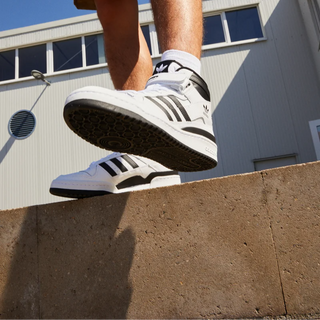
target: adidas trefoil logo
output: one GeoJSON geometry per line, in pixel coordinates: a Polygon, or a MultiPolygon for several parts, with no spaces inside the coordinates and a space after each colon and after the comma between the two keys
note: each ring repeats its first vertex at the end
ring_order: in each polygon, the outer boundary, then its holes
{"type": "Polygon", "coordinates": [[[156,72],[159,73],[163,72],[168,66],[169,65],[164,65],[162,63],[160,67],[156,67],[156,72]]]}
{"type": "Polygon", "coordinates": [[[207,113],[209,113],[209,109],[207,105],[203,105],[204,111],[207,113]]]}

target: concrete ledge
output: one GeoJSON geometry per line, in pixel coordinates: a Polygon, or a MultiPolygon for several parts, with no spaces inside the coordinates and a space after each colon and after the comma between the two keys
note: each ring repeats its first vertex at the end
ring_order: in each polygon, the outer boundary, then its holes
{"type": "Polygon", "coordinates": [[[320,185],[319,181],[320,163],[312,163],[266,171],[191,183],[173,187],[59,203],[0,212],[0,318],[224,318],[253,318],[269,316],[313,314],[320,313],[320,185]]]}

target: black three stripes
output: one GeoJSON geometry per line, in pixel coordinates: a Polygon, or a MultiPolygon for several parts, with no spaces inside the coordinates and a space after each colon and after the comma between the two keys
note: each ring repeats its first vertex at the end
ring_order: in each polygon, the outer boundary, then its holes
{"type": "MultiPolygon", "coordinates": [[[[128,170],[121,161],[116,158],[112,158],[114,159],[110,159],[111,162],[123,172],[129,171],[128,170]]],[[[113,177],[117,175],[117,173],[113,170],[111,166],[104,162],[99,164],[102,168],[103,168],[113,177]]],[[[131,158],[127,155],[121,155],[122,158],[131,165],[131,167],[135,169],[136,168],[138,167],[137,163],[131,158]]]]}
{"type": "MultiPolygon", "coordinates": [[[[178,98],[173,95],[170,95],[166,97],[168,98],[161,96],[151,97],[146,96],[147,100],[148,99],[161,109],[165,114],[169,120],[170,121],[174,121],[167,109],[156,100],[157,99],[161,101],[173,114],[178,122],[182,121],[180,116],[176,109],[178,109],[183,117],[187,122],[191,122],[191,120],[186,110],[181,103],[178,98]]],[[[184,131],[203,136],[209,139],[213,142],[215,143],[216,141],[215,137],[213,135],[206,131],[198,128],[191,127],[187,127],[181,129],[184,130],[184,131]]]]}
{"type": "MultiPolygon", "coordinates": [[[[121,182],[116,186],[119,190],[122,189],[150,183],[154,178],[164,176],[169,176],[178,175],[178,171],[166,171],[162,172],[153,172],[151,173],[145,178],[139,175],[133,176],[121,182]]],[[[110,161],[122,171],[120,172],[124,172],[128,171],[128,170],[121,161],[116,158],[110,159],[110,161]]],[[[113,177],[117,175],[117,173],[113,170],[111,166],[104,162],[99,164],[102,168],[103,168],[113,177]]],[[[137,163],[130,157],[127,155],[121,155],[122,158],[134,168],[134,169],[138,167],[137,163]]]]}
{"type": "Polygon", "coordinates": [[[185,120],[186,121],[191,121],[191,120],[187,112],[179,100],[173,95],[169,95],[168,98],[170,99],[166,99],[166,98],[162,96],[152,97],[145,97],[148,99],[161,109],[165,114],[169,120],[170,121],[174,121],[170,114],[164,106],[159,103],[156,99],[160,100],[167,108],[171,111],[178,122],[181,122],[182,120],[177,110],[178,109],[185,120]]]}

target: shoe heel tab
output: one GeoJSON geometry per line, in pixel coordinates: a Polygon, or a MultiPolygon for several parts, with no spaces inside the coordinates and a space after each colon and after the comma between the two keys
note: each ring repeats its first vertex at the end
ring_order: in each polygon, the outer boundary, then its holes
{"type": "Polygon", "coordinates": [[[149,85],[157,84],[166,85],[172,86],[170,85],[182,85],[186,80],[186,78],[184,74],[174,73],[158,73],[150,77],[146,85],[146,89],[149,85]]]}
{"type": "Polygon", "coordinates": [[[192,72],[192,75],[190,76],[190,80],[193,84],[195,88],[204,99],[208,101],[211,101],[210,92],[208,87],[204,79],[198,74],[193,70],[187,67],[182,67],[177,70],[178,73],[181,70],[185,69],[192,72]]]}

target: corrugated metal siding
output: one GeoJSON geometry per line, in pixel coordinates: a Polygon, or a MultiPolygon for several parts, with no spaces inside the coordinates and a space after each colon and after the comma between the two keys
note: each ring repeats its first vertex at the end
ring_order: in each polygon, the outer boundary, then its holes
{"type": "Polygon", "coordinates": [[[203,12],[218,11],[226,10],[250,5],[255,5],[263,1],[264,0],[214,0],[216,1],[208,0],[204,0],[202,1],[203,5],[203,12]]]}
{"type": "MultiPolygon", "coordinates": [[[[204,52],[202,60],[203,66],[203,76],[208,81],[212,94],[212,102],[215,109],[213,116],[215,130],[219,148],[219,163],[217,168],[203,173],[182,173],[183,181],[189,181],[199,178],[213,177],[254,171],[254,159],[279,156],[289,154],[297,154],[297,159],[299,163],[317,160],[316,159],[308,124],[309,120],[320,119],[319,92],[319,83],[307,38],[306,32],[297,2],[288,0],[266,0],[260,2],[259,6],[265,30],[267,41],[244,45],[213,50],[204,52]]],[[[216,1],[207,3],[206,10],[219,10],[234,6],[239,7],[244,1],[216,1]]]]}
{"type": "Polygon", "coordinates": [[[313,60],[317,68],[317,72],[319,79],[320,77],[320,56],[319,47],[320,41],[318,33],[316,31],[317,28],[315,27],[308,1],[304,0],[298,0],[298,2],[300,6],[303,18],[304,24],[306,28],[309,40],[311,51],[313,56],[313,60]]]}
{"type": "Polygon", "coordinates": [[[275,12],[271,17],[270,21],[272,25],[275,40],[274,42],[276,49],[283,80],[285,87],[285,92],[290,108],[290,114],[288,117],[292,121],[295,132],[295,136],[298,146],[299,153],[298,162],[306,162],[315,160],[314,153],[314,147],[310,138],[309,121],[315,119],[319,118],[320,105],[319,82],[317,77],[316,70],[302,18],[297,1],[291,2],[287,0],[285,1],[280,1],[275,12]],[[291,17],[286,23],[280,18],[287,15],[291,17]]]}
{"type": "Polygon", "coordinates": [[[149,4],[144,4],[146,5],[141,5],[139,11],[139,20],[141,24],[143,24],[153,22],[153,14],[151,9],[151,5],[149,4]]]}
{"type": "MultiPolygon", "coordinates": [[[[108,152],[87,143],[68,129],[64,122],[62,114],[65,98],[72,91],[82,86],[91,85],[98,85],[113,88],[112,84],[106,68],[92,70],[88,72],[76,73],[49,78],[52,82],[51,86],[46,89],[32,111],[37,119],[36,129],[30,137],[24,140],[14,140],[10,150],[0,152],[1,157],[0,174],[1,178],[0,209],[2,209],[63,200],[52,196],[48,193],[51,181],[59,175],[81,170],[87,168],[91,162],[105,156],[108,152]]],[[[0,112],[0,118],[2,123],[0,127],[1,147],[12,141],[7,129],[7,124],[12,114],[21,109],[26,109],[30,110],[33,105],[45,87],[43,83],[35,80],[8,86],[0,86],[1,101],[0,112]]]]}
{"type": "Polygon", "coordinates": [[[9,49],[14,48],[21,47],[32,44],[43,43],[51,41],[79,36],[79,34],[86,34],[95,32],[100,31],[102,32],[102,28],[100,23],[97,19],[96,14],[92,14],[92,20],[70,24],[66,26],[58,26],[47,29],[28,32],[23,32],[3,37],[2,38],[0,32],[0,50],[9,49]]]}
{"type": "MultiPolygon", "coordinates": [[[[290,0],[261,0],[259,3],[267,40],[260,42],[203,51],[202,63],[203,76],[210,87],[214,109],[213,119],[219,147],[219,164],[216,169],[197,173],[181,174],[183,181],[195,180],[253,171],[255,159],[277,156],[296,153],[298,162],[303,162],[316,160],[308,125],[309,120],[320,119],[319,92],[319,83],[298,4],[290,0]]],[[[103,156],[108,152],[90,145],[72,133],[65,124],[62,115],[65,97],[73,90],[86,85],[95,85],[113,88],[107,67],[99,68],[49,77],[53,84],[45,90],[33,111],[37,119],[37,125],[35,131],[29,138],[19,141],[10,138],[7,128],[10,117],[18,110],[31,108],[44,88],[44,83],[31,80],[0,86],[0,178],[0,209],[65,200],[50,195],[48,191],[51,181],[59,175],[85,169],[91,162],[103,156]]],[[[86,20],[82,24],[78,21],[66,26],[56,26],[51,30],[29,30],[28,41],[45,41],[53,37],[62,38],[73,35],[101,30],[97,20],[86,20]]],[[[209,0],[203,2],[204,11],[208,12],[258,3],[251,0],[209,0]]],[[[140,12],[141,22],[150,22],[152,18],[150,6],[140,12]]],[[[20,46],[28,42],[17,34],[12,39],[6,39],[10,45],[20,46]]]]}

